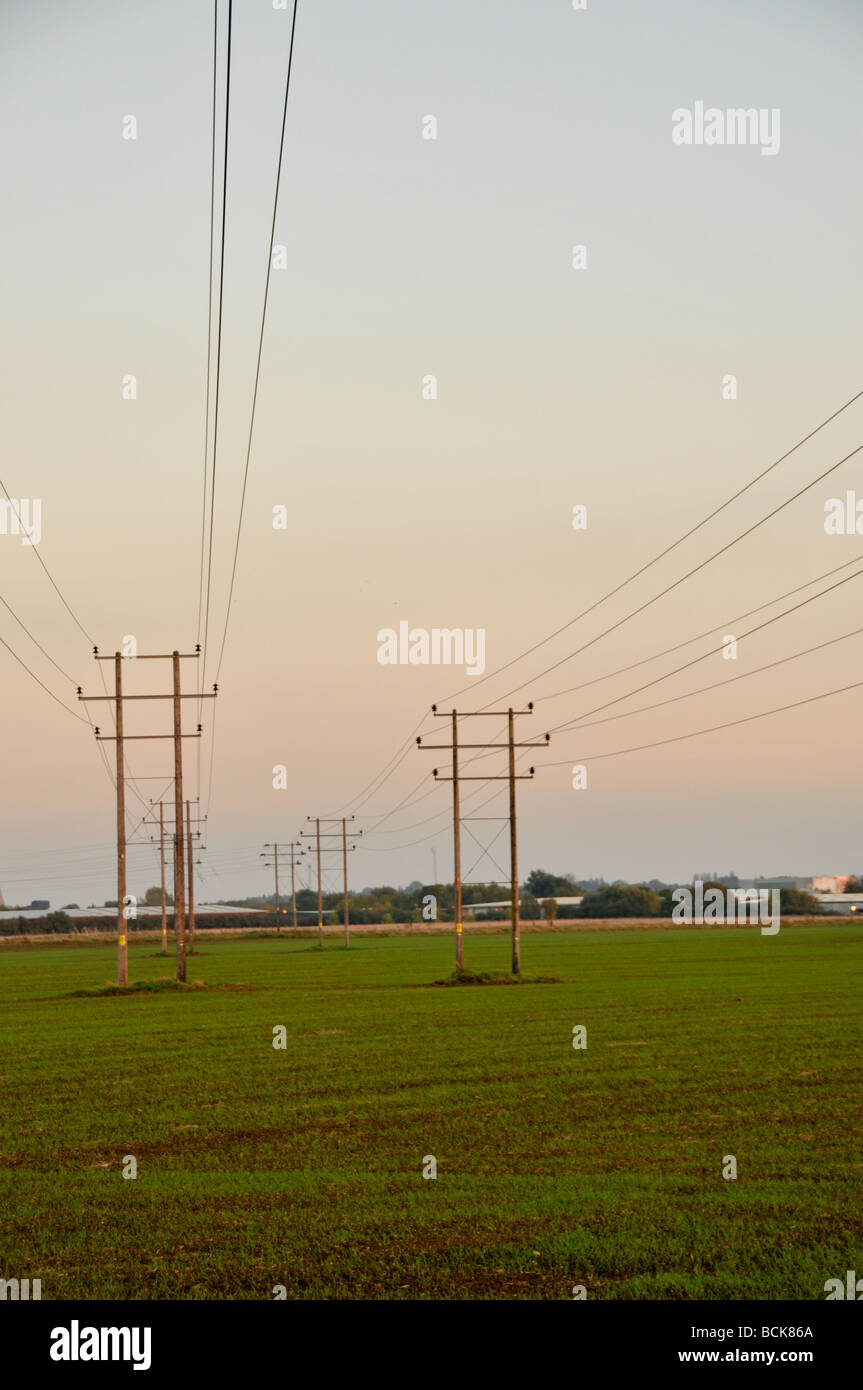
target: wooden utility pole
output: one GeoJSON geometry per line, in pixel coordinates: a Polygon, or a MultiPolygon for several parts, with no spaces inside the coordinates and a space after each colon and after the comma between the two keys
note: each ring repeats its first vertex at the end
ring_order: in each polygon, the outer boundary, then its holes
{"type": "Polygon", "coordinates": [[[342,817],[342,848],[343,870],[344,912],[344,942],[346,949],[349,945],[349,908],[347,866],[347,851],[346,820],[342,817]]]}
{"type": "MultiPolygon", "coordinates": [[[[124,907],[126,898],[125,763],[124,745],[131,739],[172,739],[174,743],[175,822],[174,851],[175,875],[175,919],[178,947],[178,979],[185,980],[185,947],[182,786],[182,737],[201,738],[201,724],[195,734],[182,734],[180,700],[215,698],[218,691],[215,685],[212,694],[194,693],[183,695],[180,690],[180,660],[189,657],[200,658],[200,646],[194,653],[140,654],[126,659],[118,652],[112,657],[103,656],[94,648],[95,660],[113,660],[115,664],[115,695],[85,696],[78,686],[78,699],[85,703],[103,700],[114,700],[116,707],[116,731],[114,736],[102,735],[96,725],[94,732],[97,740],[117,742],[118,927],[118,983],[128,983],[128,962],[124,907]],[[146,660],[171,660],[173,664],[173,694],[125,694],[122,688],[121,662],[125,659],[139,661],[146,660]],[[126,700],[173,700],[173,734],[127,734],[124,727],[123,705],[126,700]]],[[[164,926],[164,893],[163,889],[163,930],[164,926]]]]}
{"type": "Polygon", "coordinates": [[[297,847],[297,842],[291,842],[289,847],[291,860],[291,886],[292,908],[292,922],[295,930],[297,927],[297,913],[295,883],[295,865],[294,848],[297,847]]]}
{"type": "MultiPolygon", "coordinates": [[[[318,920],[319,946],[323,945],[322,936],[321,839],[341,838],[342,844],[344,882],[344,934],[345,946],[349,947],[349,902],[347,876],[347,839],[357,839],[362,835],[362,831],[348,835],[346,831],[346,818],[319,818],[314,818],[316,828],[315,832],[318,880],[318,920]],[[341,832],[321,832],[320,827],[322,822],[326,824],[341,824],[341,832]]],[[[323,846],[323,852],[332,852],[336,850],[336,846],[323,846]]],[[[349,850],[354,850],[357,846],[351,845],[349,850]]],[[[306,817],[311,821],[313,817],[306,817]]],[[[300,832],[301,836],[307,832],[300,832]]],[[[353,820],[354,816],[347,818],[353,820]]]]}
{"type": "Polygon", "coordinates": [[[535,770],[531,767],[528,774],[517,775],[515,771],[515,747],[546,747],[551,736],[547,733],[541,742],[528,741],[516,743],[514,739],[514,718],[519,715],[533,713],[532,701],[525,710],[508,709],[506,713],[508,733],[507,743],[482,743],[458,744],[457,718],[485,717],[502,718],[504,711],[482,711],[458,713],[454,708],[449,715],[432,706],[432,712],[435,717],[452,718],[452,740],[450,744],[432,745],[424,744],[420,736],[416,741],[421,750],[444,749],[452,754],[452,777],[442,777],[435,768],[432,773],[436,781],[449,781],[453,782],[454,868],[456,915],[456,958],[457,970],[462,970],[462,901],[460,824],[458,788],[460,781],[507,781],[509,785],[509,808],[511,876],[512,948],[512,974],[520,974],[520,926],[517,851],[516,804],[515,783],[519,780],[531,780],[535,770]],[[460,749],[488,750],[498,748],[509,751],[508,774],[500,776],[465,776],[460,772],[458,758],[460,749]]]}
{"type": "MultiPolygon", "coordinates": [[[[271,856],[273,860],[272,866],[266,863],[265,867],[273,867],[275,871],[275,901],[277,920],[277,930],[280,930],[280,918],[281,912],[279,890],[279,879],[278,874],[280,844],[267,842],[261,856],[268,860],[271,856]],[[270,848],[273,852],[272,856],[265,852],[270,848]]],[[[293,928],[297,927],[296,893],[295,886],[295,848],[303,849],[298,842],[290,842],[281,846],[282,854],[286,849],[290,852],[292,916],[293,928]]]]}
{"type": "Polygon", "coordinates": [[[195,928],[194,881],[194,848],[192,838],[190,810],[190,801],[186,799],[186,834],[188,885],[188,912],[189,934],[189,954],[194,954],[195,928]]]}
{"type": "Polygon", "coordinates": [[[520,936],[519,893],[517,859],[516,792],[514,725],[514,711],[509,707],[508,712],[509,795],[510,847],[511,869],[512,961],[512,974],[520,974],[520,936]]]}
{"type": "Polygon", "coordinates": [[[120,652],[114,654],[115,672],[115,686],[116,766],[118,903],[117,908],[118,942],[117,980],[119,985],[126,985],[128,981],[128,961],[127,932],[125,912],[126,906],[126,850],[124,740],[122,677],[122,656],[120,652]]]}
{"type": "Polygon", "coordinates": [[[177,979],[184,983],[186,979],[185,894],[183,840],[183,789],[180,661],[179,651],[172,652],[173,682],[174,793],[175,801],[174,868],[174,911],[177,954],[177,979]]]}
{"type": "Polygon", "coordinates": [[[320,825],[320,818],[316,818],[316,846],[317,868],[318,910],[318,944],[320,949],[323,949],[322,919],[322,897],[321,864],[320,825]]]}
{"type": "Polygon", "coordinates": [[[463,920],[461,866],[461,828],[459,794],[458,732],[457,727],[457,711],[452,709],[452,767],[454,858],[454,904],[456,947],[456,970],[461,971],[463,967],[463,920]]]}
{"type": "MultiPolygon", "coordinates": [[[[349,947],[349,904],[347,866],[347,848],[346,818],[342,816],[342,847],[343,869],[344,907],[344,940],[345,948],[349,947]]],[[[349,819],[354,820],[353,815],[349,819]]],[[[362,831],[357,833],[361,835],[362,831]]]]}
{"type": "MultiPolygon", "coordinates": [[[[163,804],[160,802],[160,836],[163,842],[165,825],[173,829],[175,850],[178,838],[186,867],[185,880],[188,887],[188,906],[186,918],[187,928],[187,955],[194,954],[194,940],[196,927],[193,877],[194,873],[194,859],[195,846],[193,841],[201,837],[202,831],[192,830],[192,826],[202,826],[206,824],[207,816],[192,818],[190,813],[191,803],[187,798],[185,817],[180,823],[179,830],[175,819],[165,821],[163,804]]],[[[156,823],[145,818],[143,824],[148,825],[156,823]]]]}
{"type": "Polygon", "coordinates": [[[164,843],[164,824],[163,803],[161,800],[159,804],[160,816],[160,853],[161,875],[161,921],[162,943],[162,954],[167,955],[167,924],[166,901],[165,870],[164,843]]]}

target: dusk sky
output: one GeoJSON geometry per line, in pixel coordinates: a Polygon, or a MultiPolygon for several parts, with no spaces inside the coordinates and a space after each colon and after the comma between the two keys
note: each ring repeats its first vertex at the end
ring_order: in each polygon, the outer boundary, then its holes
{"type": "MultiPolygon", "coordinates": [[[[264,842],[293,840],[309,816],[355,811],[366,838],[351,864],[352,886],[420,881],[452,876],[449,787],[431,783],[447,756],[410,749],[414,731],[438,743],[446,733],[429,706],[536,705],[518,727],[524,739],[590,711],[853,573],[863,536],[826,534],[825,502],[863,491],[863,452],[657,603],[552,672],[541,673],[671,584],[863,443],[863,398],[656,566],[527,658],[492,674],[568,622],[694,526],[863,388],[859,243],[863,220],[858,101],[847,54],[863,30],[859,7],[837,0],[692,5],[691,0],[592,0],[579,12],[566,0],[300,2],[276,231],[286,268],[273,269],[237,576],[216,701],[206,702],[201,743],[186,742],[187,791],[209,815],[199,895],[207,901],[272,890],[259,854],[264,842]],[[380,664],[378,632],[400,624],[485,631],[485,680],[442,666],[380,664]],[[781,112],[779,147],[674,144],[672,113],[696,106],[781,112]],[[549,698],[715,628],[714,636],[617,678],[549,698]],[[748,619],[741,615],[846,564],[848,568],[748,619]],[[364,790],[404,750],[391,775],[367,801],[364,790]],[[587,529],[572,528],[574,506],[586,507],[587,529]],[[287,790],[273,789],[276,766],[287,768],[287,790]]],[[[5,1],[0,12],[0,100],[5,131],[2,306],[3,483],[11,497],[42,502],[39,547],[0,533],[0,598],[0,637],[71,712],[60,708],[1,646],[3,733],[0,886],[7,903],[98,904],[116,895],[113,790],[75,692],[104,693],[86,635],[108,654],[133,635],[141,652],[193,651],[198,632],[205,424],[213,7],[202,0],[5,1]],[[53,590],[36,549],[84,632],[53,590]]],[[[823,649],[708,693],[584,730],[557,732],[519,792],[519,867],[632,880],[685,878],[700,870],[803,875],[859,871],[859,689],[717,733],[592,763],[594,755],[671,738],[863,681],[862,576],[741,643],[735,661],[718,654],[607,711],[614,715],[725,680],[842,636],[823,649]],[[587,765],[588,789],[572,790],[573,763],[587,765]]],[[[267,258],[291,15],[267,0],[234,3],[219,419],[207,686],[216,678],[236,538],[267,258]]],[[[151,797],[170,796],[171,744],[130,742],[129,832],[151,797]]],[[[169,691],[170,663],[124,663],[129,692],[169,691]]],[[[170,704],[129,706],[126,732],[169,731],[170,704]]],[[[129,851],[129,892],[158,883],[157,860],[148,846],[129,851]]],[[[466,787],[466,815],[504,809],[503,782],[466,787]]],[[[504,878],[495,864],[466,842],[465,879],[504,878]]],[[[465,740],[495,736],[503,724],[486,718],[461,725],[465,740]]],[[[219,107],[223,120],[226,2],[219,5],[219,107]]],[[[491,851],[508,873],[506,828],[491,851]]],[[[108,705],[90,705],[94,721],[110,732],[108,705]]],[[[484,821],[470,828],[486,841],[501,827],[484,821]]],[[[217,232],[223,150],[217,147],[217,232]]]]}

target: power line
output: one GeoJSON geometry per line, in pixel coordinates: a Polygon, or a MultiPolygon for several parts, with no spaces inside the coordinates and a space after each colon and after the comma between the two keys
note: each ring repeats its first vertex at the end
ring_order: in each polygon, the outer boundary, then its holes
{"type": "Polygon", "coordinates": [[[359,801],[357,809],[365,803],[388,779],[404,759],[413,746],[414,738],[419,731],[429,718],[428,714],[424,714],[409,735],[399,746],[396,752],[385,765],[383,769],[370,780],[357,795],[336,809],[333,814],[338,814],[359,801]],[[378,782],[380,784],[367,796],[363,795],[378,782]],[[363,796],[364,800],[358,801],[363,796]]]}
{"type": "Polygon", "coordinates": [[[224,156],[220,256],[219,299],[217,327],[216,365],[211,483],[209,537],[201,687],[205,686],[212,571],[219,409],[225,251],[227,174],[228,164],[232,21],[232,0],[228,1],[224,156]]]}
{"type": "Polygon", "coordinates": [[[1,595],[0,601],[18,624],[38,649],[62,676],[72,684],[77,686],[78,684],[50,655],[34,636],[29,629],[1,595]]]}
{"type": "Polygon", "coordinates": [[[861,444],[762,517],[704,560],[635,609],[602,631],[580,647],[553,663],[535,676],[513,688],[497,698],[501,700],[508,698],[536,680],[540,679],[583,652],[651,606],[747,537],[862,450],[861,444]]]}
{"type": "Polygon", "coordinates": [[[207,506],[207,487],[209,440],[211,363],[213,266],[214,262],[214,229],[216,138],[217,84],[218,0],[214,0],[212,132],[211,149],[209,272],[205,414],[202,515],[198,605],[196,640],[199,644],[201,637],[201,625],[207,506]]]}
{"type": "Polygon", "coordinates": [[[280,183],[283,160],[285,135],[293,56],[298,0],[294,0],[278,159],[264,295],[246,456],[240,507],[225,620],[216,674],[218,680],[223,657],[230,618],[244,510],[256,409],[271,272],[280,183]]]}
{"type": "MultiPolygon", "coordinates": [[[[547,636],[506,663],[462,688],[438,703],[443,704],[468,690],[473,690],[538,650],[615,595],[693,535],[754,486],[863,396],[863,388],[853,396],[749,482],[671,544],[591,605],[547,636]]],[[[512,691],[499,699],[516,692],[512,691]]]]}
{"type": "Polygon", "coordinates": [[[819,582],[846,568],[863,560],[863,555],[859,555],[814,578],[783,593],[768,601],[714,626],[661,651],[567,688],[537,697],[535,703],[547,702],[625,673],[673,653],[722,629],[727,628],[819,582]]]}
{"type": "MultiPolygon", "coordinates": [[[[790,449],[767,468],[754,478],[743,488],[737,492],[718,508],[716,509],[695,526],[693,527],[664,550],[655,556],[639,569],[632,574],[626,579],[572,619],[547,637],[527,650],[487,675],[479,679],[474,681],[470,687],[463,687],[451,696],[446,697],[446,700],[439,701],[438,703],[443,704],[448,700],[454,698],[469,689],[474,690],[480,684],[507,669],[545,644],[574,624],[586,616],[599,606],[617,593],[676,548],[692,535],[700,529],[734,501],[742,495],[798,449],[812,438],[853,404],[863,395],[863,390],[858,392],[811,431],[801,439],[790,449]]],[[[561,661],[548,668],[532,679],[536,680],[540,679],[565,661],[585,650],[613,630],[623,622],[629,620],[625,617],[621,622],[608,629],[583,647],[572,653],[561,661]]],[[[559,695],[565,694],[606,678],[604,675],[596,678],[592,681],[585,682],[571,687],[567,690],[556,692],[552,695],[544,696],[540,695],[534,697],[538,701],[544,699],[551,699],[555,698],[559,695]]],[[[381,772],[367,785],[369,786],[381,779],[379,785],[383,785],[395,769],[393,767],[390,772],[386,772],[387,764],[384,770],[385,776],[381,772]]],[[[621,673],[645,663],[641,661],[622,668],[617,672],[610,673],[613,675],[621,673]]],[[[511,695],[524,688],[524,686],[531,682],[524,682],[523,685],[516,687],[499,698],[506,698],[511,695]]],[[[645,607],[656,601],[676,585],[672,585],[661,593],[655,596],[645,607]]],[[[409,744],[413,735],[421,726],[425,722],[424,718],[416,727],[412,734],[408,736],[407,743],[409,744]]],[[[390,761],[391,763],[395,761],[404,746],[401,743],[396,753],[390,761]]],[[[788,593],[773,601],[782,601],[780,599],[788,596],[798,590],[792,589],[788,593]]],[[[694,570],[684,577],[676,582],[681,583],[692,574],[697,571],[694,570]]],[[[665,655],[679,648],[673,647],[666,652],[661,653],[657,655],[665,655]]],[[[639,609],[627,616],[631,617],[643,610],[639,609]]],[[[351,802],[345,803],[346,806],[355,804],[352,800],[351,802]]],[[[657,658],[652,657],[643,659],[649,661],[657,658]]],[[[715,554],[711,559],[716,558],[721,551],[715,554]]],[[[752,609],[749,613],[760,611],[757,609],[752,609]]],[[[709,632],[715,629],[711,629],[703,635],[709,635],[709,632]]],[[[769,518],[763,518],[761,524],[769,518]]],[[[749,616],[749,614],[743,614],[741,617],[749,616]]],[[[795,500],[795,498],[790,498],[789,502],[795,500]]],[[[828,575],[835,571],[827,571],[828,575]]],[[[694,638],[688,640],[693,641],[698,639],[694,638]]],[[[739,535],[738,540],[744,538],[739,535]]],[[[678,646],[686,645],[686,643],[682,643],[678,646]]],[[[705,565],[710,561],[704,561],[705,565]]],[[[817,483],[821,478],[815,480],[817,483]]],[[[799,587],[808,587],[805,585],[799,587]]],[[[845,567],[841,566],[836,569],[845,567]]],[[[822,578],[827,577],[825,574],[822,578]]],[[[770,605],[762,605],[766,607],[770,605]]]]}
{"type": "MultiPolygon", "coordinates": [[[[642,685],[613,699],[594,709],[551,728],[548,732],[559,732],[605,709],[681,672],[723,650],[723,644],[642,685]]],[[[863,575],[863,568],[819,592],[741,634],[737,640],[742,641],[746,638],[825,596],[829,592],[863,575]]]]}
{"type": "MultiPolygon", "coordinates": [[[[68,603],[47,567],[40,553],[38,546],[31,545],[30,549],[40,564],[55,591],[69,614],[90,645],[94,645],[93,640],[87,632],[68,603]]],[[[0,487],[10,505],[14,509],[19,525],[23,525],[16,505],[10,496],[2,479],[0,479],[0,487]]]]}
{"type": "Polygon", "coordinates": [[[69,707],[44,684],[40,679],[15,652],[9,644],[0,636],[0,642],[18,663],[42,689],[56,703],[74,718],[80,722],[87,723],[89,721],[69,707]]]}
{"type": "Polygon", "coordinates": [[[740,674],[652,704],[584,723],[579,722],[578,728],[567,732],[581,732],[582,729],[596,726],[660,708],[719,688],[726,685],[740,681],[826,648],[863,633],[863,626],[798,652],[793,653],[761,666],[740,674]]]}
{"type": "MultiPolygon", "coordinates": [[[[764,718],[822,700],[863,686],[863,680],[820,694],[752,715],[688,733],[627,748],[591,755],[586,760],[592,762],[658,747],[700,736],[764,718]]],[[[573,760],[572,756],[562,761],[554,762],[536,763],[537,768],[569,765],[573,760]]]]}

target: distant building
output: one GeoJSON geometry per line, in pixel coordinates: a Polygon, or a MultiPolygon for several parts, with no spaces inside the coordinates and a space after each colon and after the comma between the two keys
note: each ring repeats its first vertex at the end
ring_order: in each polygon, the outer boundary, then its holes
{"type": "MultiPolygon", "coordinates": [[[[471,912],[476,919],[478,913],[483,915],[490,910],[511,909],[511,898],[481,903],[463,904],[463,913],[466,917],[471,912]]],[[[584,901],[583,896],[565,896],[549,895],[538,899],[541,903],[546,902],[552,897],[559,906],[579,905],[584,901]]],[[[523,904],[523,900],[520,895],[520,908],[523,904]]]]}
{"type": "Polygon", "coordinates": [[[721,874],[716,872],[697,874],[694,877],[693,882],[700,882],[705,883],[710,882],[719,883],[728,888],[737,888],[742,886],[741,881],[733,871],[726,874],[721,874]]]}
{"type": "Polygon", "coordinates": [[[819,892],[814,894],[826,913],[834,914],[851,915],[860,916],[863,920],[863,894],[837,892],[819,892]]]}
{"type": "Polygon", "coordinates": [[[759,876],[746,885],[755,889],[777,889],[781,891],[794,888],[809,891],[812,879],[787,875],[778,875],[776,876],[759,876]]]}
{"type": "Polygon", "coordinates": [[[751,881],[751,886],[758,888],[770,888],[785,889],[794,888],[813,893],[837,893],[841,894],[852,876],[847,875],[784,876],[758,877],[751,881]]]}
{"type": "Polygon", "coordinates": [[[834,894],[844,893],[845,887],[852,875],[845,875],[833,876],[816,876],[810,879],[808,886],[810,891],[821,893],[834,894]]]}
{"type": "Polygon", "coordinates": [[[33,900],[30,905],[30,910],[46,910],[50,909],[50,902],[47,900],[33,900]]]}

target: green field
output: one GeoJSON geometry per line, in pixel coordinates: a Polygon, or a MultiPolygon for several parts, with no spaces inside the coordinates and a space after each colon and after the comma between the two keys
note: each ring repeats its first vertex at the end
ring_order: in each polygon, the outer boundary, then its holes
{"type": "MultiPolygon", "coordinates": [[[[750,928],[525,934],[524,971],[562,981],[513,987],[434,988],[453,968],[449,937],[356,937],[349,952],[330,940],[322,952],[298,940],[204,940],[188,972],[207,989],[69,998],[113,978],[114,948],[89,944],[2,947],[2,1235],[0,1277],[41,1277],[43,1298],[268,1299],[283,1284],[289,1298],[570,1299],[576,1283],[597,1299],[824,1299],[824,1281],[863,1268],[862,930],[852,925],[786,926],[773,938],[750,928]],[[572,1029],[587,1026],[587,1050],[573,1050],[572,1029]],[[737,1158],[737,1181],[722,1179],[723,1157],[737,1158]],[[137,1179],[122,1178],[123,1156],[137,1157],[137,1179]],[[427,1154],[438,1160],[437,1180],[422,1178],[427,1154]],[[271,1045],[276,1024],[288,1030],[285,1051],[271,1045]]],[[[508,935],[467,936],[466,965],[481,970],[508,968],[508,935]]],[[[132,941],[130,979],[156,979],[169,973],[153,944],[132,941]]]]}

